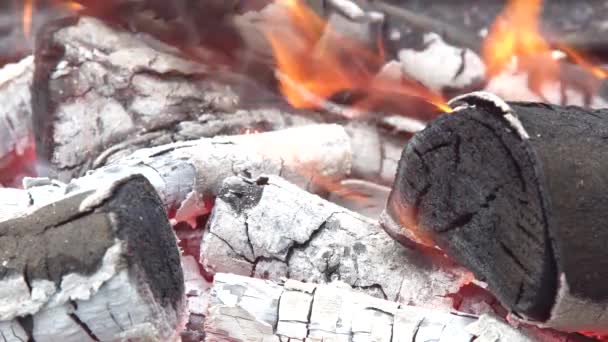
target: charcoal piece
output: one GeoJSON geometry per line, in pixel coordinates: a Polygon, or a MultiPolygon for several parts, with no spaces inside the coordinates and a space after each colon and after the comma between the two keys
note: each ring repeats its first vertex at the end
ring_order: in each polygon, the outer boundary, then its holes
{"type": "Polygon", "coordinates": [[[154,189],[144,177],[139,175],[125,178],[109,184],[99,186],[96,190],[70,193],[47,205],[0,222],[0,333],[10,337],[9,328],[36,341],[49,341],[60,337],[66,341],[113,340],[168,340],[174,336],[182,321],[185,310],[184,282],[177,243],[161,201],[154,189]]]}
{"type": "Polygon", "coordinates": [[[605,174],[608,167],[608,149],[604,146],[608,131],[608,111],[556,106],[539,103],[507,103],[487,93],[473,93],[454,103],[456,113],[443,116],[414,136],[404,151],[400,162],[396,181],[387,205],[388,226],[406,227],[401,236],[439,247],[473,272],[479,280],[485,281],[502,303],[519,315],[564,330],[605,332],[608,295],[608,251],[605,247],[608,231],[604,227],[608,222],[606,189],[608,184],[605,174]]]}

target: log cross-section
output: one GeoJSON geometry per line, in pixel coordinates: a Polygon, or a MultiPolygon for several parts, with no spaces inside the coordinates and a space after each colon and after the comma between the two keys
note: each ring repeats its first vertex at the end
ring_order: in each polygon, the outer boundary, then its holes
{"type": "Polygon", "coordinates": [[[607,229],[608,149],[605,142],[608,135],[608,111],[530,103],[507,103],[489,93],[473,93],[458,99],[455,113],[441,117],[415,136],[404,151],[387,209],[388,226],[400,226],[408,237],[439,246],[449,255],[474,272],[477,278],[488,283],[490,289],[504,305],[520,316],[560,330],[608,333],[608,268],[607,229]]]}
{"type": "Polygon", "coordinates": [[[11,341],[104,341],[134,339],[165,340],[175,337],[183,323],[185,308],[184,284],[177,243],[163,206],[155,190],[144,177],[138,175],[125,178],[90,191],[70,193],[43,207],[22,212],[15,217],[0,222],[0,340],[11,341]]]}

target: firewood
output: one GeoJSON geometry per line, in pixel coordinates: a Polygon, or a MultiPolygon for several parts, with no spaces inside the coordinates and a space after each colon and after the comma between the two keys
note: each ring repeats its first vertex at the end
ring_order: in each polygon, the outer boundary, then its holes
{"type": "Polygon", "coordinates": [[[473,272],[479,280],[487,282],[491,291],[516,314],[535,322],[561,330],[607,333],[608,319],[608,250],[604,247],[608,236],[605,205],[606,177],[608,151],[605,147],[608,114],[606,110],[591,111],[576,107],[562,107],[536,103],[507,103],[489,93],[473,93],[454,100],[455,114],[441,117],[412,139],[403,153],[396,181],[387,206],[387,226],[406,227],[401,236],[429,245],[436,245],[473,272]]]}
{"type": "MultiPolygon", "coordinates": [[[[243,175],[255,177],[261,174],[279,174],[312,192],[327,192],[337,182],[350,172],[352,156],[349,138],[344,129],[337,125],[311,125],[272,132],[186,141],[139,150],[133,154],[114,159],[108,165],[92,171],[85,176],[74,179],[66,186],[70,189],[95,189],[101,184],[111,182],[131,174],[144,174],[157,190],[167,210],[174,213],[177,221],[190,222],[199,216],[209,212],[213,199],[219,191],[222,181],[228,176],[243,175]]],[[[39,200],[44,203],[47,192],[54,193],[56,187],[65,187],[56,181],[45,185],[42,179],[42,185],[31,184],[30,194],[20,196],[30,200],[36,207],[39,200]]]]}
{"type": "Polygon", "coordinates": [[[3,104],[0,109],[0,184],[8,184],[17,173],[26,172],[25,165],[18,165],[16,170],[14,164],[18,163],[17,159],[22,158],[27,153],[32,151],[33,140],[31,123],[30,88],[34,70],[34,58],[30,56],[15,64],[9,64],[0,69],[0,102],[3,104]]]}
{"type": "Polygon", "coordinates": [[[446,295],[457,292],[468,279],[469,274],[440,256],[422,253],[418,250],[403,247],[384,232],[377,222],[326,201],[295,186],[276,176],[262,176],[251,179],[235,177],[227,178],[218,195],[201,244],[201,263],[207,273],[226,272],[277,280],[284,276],[292,279],[324,283],[338,279],[376,296],[406,303],[436,307],[451,307],[453,301],[446,295]]]}
{"type": "MultiPolygon", "coordinates": [[[[62,22],[47,26],[41,31],[39,47],[37,51],[33,116],[39,161],[47,166],[48,175],[64,181],[83,175],[86,171],[107,164],[109,156],[124,155],[145,147],[198,138],[274,130],[319,122],[345,121],[343,117],[334,117],[308,111],[300,112],[279,110],[280,106],[268,107],[261,103],[251,108],[251,98],[240,93],[248,92],[263,98],[264,91],[244,77],[211,69],[184,56],[176,49],[144,35],[138,35],[108,25],[97,19],[85,17],[74,23],[62,22]],[[74,131],[74,124],[78,124],[79,130],[74,131]]],[[[411,133],[402,131],[391,121],[378,120],[378,122],[357,122],[349,132],[354,136],[353,144],[357,157],[353,170],[355,176],[374,180],[380,178],[385,185],[393,181],[399,151],[411,133]],[[363,134],[374,140],[368,143],[358,140],[363,134]],[[366,157],[363,152],[372,151],[373,157],[366,157]]]]}
{"type": "Polygon", "coordinates": [[[305,283],[289,280],[282,284],[230,274],[219,273],[215,276],[205,326],[208,341],[283,341],[288,339],[292,341],[319,341],[323,340],[342,341],[384,341],[388,342],[407,341],[419,342],[426,341],[500,341],[504,342],[563,341],[573,341],[564,336],[547,339],[535,338],[525,331],[510,326],[499,318],[486,315],[479,317],[458,313],[453,313],[399,304],[366,295],[342,283],[326,284],[305,283]]]}
{"type": "Polygon", "coordinates": [[[24,340],[49,341],[59,339],[70,341],[150,340],[167,341],[176,336],[183,323],[185,307],[184,283],[177,243],[161,201],[154,189],[143,176],[132,176],[110,183],[102,184],[94,191],[72,191],[45,206],[31,210],[11,219],[0,221],[0,336],[9,341],[24,340]]]}

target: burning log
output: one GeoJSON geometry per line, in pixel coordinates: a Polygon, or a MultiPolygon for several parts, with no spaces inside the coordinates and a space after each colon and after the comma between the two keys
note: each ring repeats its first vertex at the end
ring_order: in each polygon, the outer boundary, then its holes
{"type": "Polygon", "coordinates": [[[32,128],[31,123],[30,88],[34,70],[34,62],[32,57],[28,57],[17,63],[4,66],[0,71],[0,101],[3,105],[0,109],[0,184],[12,184],[13,178],[21,174],[32,175],[31,165],[25,165],[29,159],[23,155],[33,154],[32,128]]]}
{"type": "Polygon", "coordinates": [[[340,283],[321,285],[290,280],[281,285],[267,281],[229,274],[217,274],[212,288],[208,316],[205,322],[205,331],[209,340],[249,341],[254,340],[328,340],[411,341],[415,342],[448,340],[453,341],[501,341],[518,342],[549,341],[558,342],[575,341],[562,336],[537,340],[527,332],[510,326],[496,317],[485,315],[478,317],[464,314],[444,312],[400,304],[368,296],[340,283]]]}
{"type": "MultiPolygon", "coordinates": [[[[111,27],[96,19],[84,17],[72,25],[65,22],[45,27],[39,38],[42,42],[37,51],[35,88],[33,113],[39,161],[44,165],[43,174],[65,181],[81,176],[88,170],[99,167],[139,149],[171,142],[223,135],[276,130],[319,122],[344,121],[344,117],[339,117],[311,112],[288,112],[259,105],[251,109],[250,95],[243,95],[256,86],[249,80],[223,72],[212,72],[207,66],[195,63],[178,54],[176,50],[151,38],[143,39],[132,33],[111,27]],[[80,130],[73,130],[76,123],[80,130]]],[[[376,180],[380,178],[384,184],[391,184],[401,148],[410,134],[401,130],[396,123],[387,119],[376,122],[359,122],[346,125],[352,138],[354,157],[353,176],[376,180]]],[[[253,93],[259,97],[261,91],[258,85],[253,93]]]]}
{"type": "Polygon", "coordinates": [[[433,307],[451,307],[452,301],[448,295],[457,292],[461,286],[468,281],[469,274],[452,264],[444,258],[403,247],[388,236],[376,222],[310,194],[277,177],[263,176],[258,178],[248,179],[233,177],[226,179],[218,195],[201,245],[201,264],[208,273],[226,272],[277,280],[283,277],[299,280],[324,283],[339,280],[376,296],[411,304],[433,307]]]}
{"type": "Polygon", "coordinates": [[[175,212],[175,220],[188,222],[195,217],[209,212],[213,199],[218,192],[223,180],[229,176],[242,175],[256,177],[261,174],[278,174],[313,192],[330,190],[333,182],[341,179],[350,172],[352,156],[349,138],[342,127],[335,125],[312,125],[272,132],[181,142],[140,150],[128,156],[117,158],[106,166],[95,170],[83,177],[72,180],[68,186],[83,189],[90,189],[130,174],[144,174],[159,193],[160,197],[169,212],[175,212]]]}
{"type": "Polygon", "coordinates": [[[455,114],[443,116],[413,138],[403,153],[395,185],[389,199],[386,218],[386,225],[405,227],[402,236],[429,245],[436,245],[474,273],[478,280],[487,282],[492,292],[515,314],[543,325],[566,331],[608,332],[608,293],[605,285],[608,280],[608,253],[604,243],[608,237],[606,229],[605,191],[608,187],[604,175],[608,151],[605,147],[608,113],[604,110],[593,111],[574,107],[563,107],[532,103],[506,103],[489,93],[473,93],[454,100],[455,114]]]}
{"type": "Polygon", "coordinates": [[[0,221],[0,336],[7,341],[20,341],[29,340],[44,341],[60,339],[68,341],[111,340],[169,340],[175,336],[183,323],[185,307],[184,284],[177,243],[161,201],[154,189],[143,176],[132,176],[100,187],[93,191],[73,191],[45,206],[23,213],[17,217],[0,221]]]}

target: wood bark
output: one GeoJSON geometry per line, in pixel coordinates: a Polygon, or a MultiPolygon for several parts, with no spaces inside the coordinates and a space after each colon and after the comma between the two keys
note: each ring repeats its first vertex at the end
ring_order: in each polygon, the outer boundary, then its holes
{"type": "Polygon", "coordinates": [[[412,139],[403,154],[394,188],[389,200],[387,215],[393,226],[407,227],[403,235],[431,245],[437,245],[473,272],[479,280],[486,281],[493,292],[508,308],[529,319],[561,330],[606,333],[608,310],[608,295],[605,284],[608,279],[608,253],[603,243],[608,237],[604,193],[608,183],[603,175],[608,167],[606,163],[608,151],[604,146],[608,112],[604,110],[593,111],[575,107],[563,107],[532,103],[507,103],[488,93],[473,93],[455,101],[453,105],[461,107],[452,115],[442,117],[412,139]]]}
{"type": "Polygon", "coordinates": [[[304,191],[276,176],[262,176],[251,179],[237,177],[227,178],[218,195],[201,244],[201,263],[207,273],[226,272],[277,280],[283,277],[299,280],[324,283],[339,280],[379,297],[401,302],[432,307],[451,307],[452,299],[447,295],[457,292],[470,275],[441,257],[404,247],[389,237],[375,221],[356,214],[304,191]]]}
{"type": "Polygon", "coordinates": [[[153,340],[165,341],[175,337],[183,324],[185,308],[184,283],[177,244],[161,201],[153,187],[143,176],[131,176],[102,186],[92,191],[72,191],[42,207],[30,210],[0,223],[0,336],[7,341],[52,341],[59,338],[66,341],[153,340]]]}
{"type": "Polygon", "coordinates": [[[478,317],[455,312],[451,313],[395,303],[366,295],[342,283],[325,284],[305,283],[289,280],[282,284],[230,274],[216,274],[211,292],[207,318],[205,322],[206,341],[213,341],[376,341],[396,342],[407,341],[417,342],[428,341],[455,341],[534,342],[544,341],[549,342],[584,341],[584,338],[555,335],[536,336],[525,330],[515,328],[498,318],[487,315],[478,317]]]}

